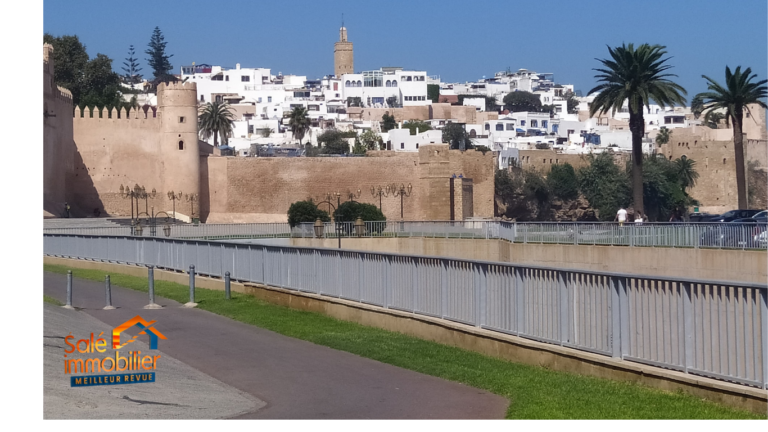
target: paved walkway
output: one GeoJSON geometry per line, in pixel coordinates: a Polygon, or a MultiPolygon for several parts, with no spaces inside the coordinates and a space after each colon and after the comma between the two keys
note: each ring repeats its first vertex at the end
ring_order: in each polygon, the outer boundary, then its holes
{"type": "MultiPolygon", "coordinates": [[[[71,333],[75,338],[73,342],[79,339],[87,339],[92,332],[97,339],[101,331],[108,342],[113,327],[81,311],[70,310],[44,303],[44,331],[43,340],[44,362],[44,419],[197,419],[230,418],[257,411],[266,404],[203,373],[164,353],[159,360],[161,377],[156,382],[137,385],[118,385],[71,388],[69,376],[62,373],[63,360],[114,357],[114,350],[108,345],[105,353],[99,355],[71,353],[65,358],[65,338],[71,333]]],[[[129,350],[151,354],[146,344],[140,340],[130,344],[129,350]]],[[[123,348],[120,355],[128,356],[123,348]]]]}
{"type": "MultiPolygon", "coordinates": [[[[142,309],[148,302],[147,294],[113,286],[113,303],[118,309],[104,312],[104,286],[102,282],[74,279],[73,304],[84,312],[112,326],[116,326],[138,314],[148,320],[157,320],[156,326],[169,339],[159,341],[159,350],[220,381],[266,403],[266,407],[244,414],[241,418],[340,419],[464,419],[503,418],[508,404],[507,399],[482,390],[407,370],[282,335],[198,309],[188,309],[171,300],[160,298],[155,300],[166,308],[159,310],[142,309]]],[[[64,301],[66,289],[66,275],[44,273],[44,294],[64,301]]],[[[157,374],[158,382],[166,379],[160,369],[157,374]]]]}

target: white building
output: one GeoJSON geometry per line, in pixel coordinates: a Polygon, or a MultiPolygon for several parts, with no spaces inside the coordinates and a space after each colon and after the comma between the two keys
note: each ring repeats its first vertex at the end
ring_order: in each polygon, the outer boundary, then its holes
{"type": "Polygon", "coordinates": [[[429,144],[438,144],[442,143],[442,131],[438,130],[431,130],[411,135],[409,128],[402,128],[400,129],[393,129],[387,132],[386,136],[384,136],[387,147],[394,151],[418,151],[420,145],[429,144]]]}
{"type": "Polygon", "coordinates": [[[358,99],[362,107],[385,108],[403,106],[411,106],[428,105],[432,103],[427,97],[427,76],[425,71],[405,71],[400,68],[383,68],[377,71],[365,71],[361,73],[342,75],[341,82],[343,99],[353,106],[358,99]]]}

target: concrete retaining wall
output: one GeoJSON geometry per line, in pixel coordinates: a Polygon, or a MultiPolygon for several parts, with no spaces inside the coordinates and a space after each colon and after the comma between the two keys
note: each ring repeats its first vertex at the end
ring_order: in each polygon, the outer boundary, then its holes
{"type": "MultiPolygon", "coordinates": [[[[677,248],[667,248],[513,243],[497,240],[426,238],[343,238],[342,247],[346,249],[406,254],[438,256],[464,259],[506,262],[524,265],[535,265],[562,268],[686,278],[764,283],[768,278],[768,253],[762,251],[677,248]]],[[[327,239],[293,238],[290,245],[299,246],[337,248],[337,239],[327,239]]]]}

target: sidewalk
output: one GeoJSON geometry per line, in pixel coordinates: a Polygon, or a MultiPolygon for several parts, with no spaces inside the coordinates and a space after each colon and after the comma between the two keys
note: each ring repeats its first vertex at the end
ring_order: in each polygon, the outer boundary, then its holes
{"type": "MultiPolygon", "coordinates": [[[[111,335],[112,327],[81,311],[74,311],[44,303],[44,419],[204,419],[232,417],[254,412],[263,407],[265,403],[233,388],[163,353],[162,366],[159,371],[157,382],[132,385],[99,386],[76,388],[70,387],[69,375],[63,373],[64,350],[68,348],[63,339],[71,333],[76,339],[87,338],[93,331],[96,338],[103,331],[105,335],[111,335]]],[[[150,352],[147,345],[137,340],[130,349],[145,353],[150,352]]],[[[84,354],[68,354],[67,359],[78,358],[92,358],[84,354]]],[[[110,345],[101,357],[115,357],[110,345]]]]}
{"type": "MultiPolygon", "coordinates": [[[[169,339],[160,341],[158,347],[160,352],[180,360],[193,368],[266,403],[265,407],[242,415],[241,418],[348,419],[457,419],[504,418],[508,404],[507,399],[482,390],[418,373],[278,334],[201,310],[183,308],[179,303],[163,298],[155,300],[165,308],[160,310],[143,310],[148,301],[147,294],[113,286],[113,303],[118,309],[104,312],[104,284],[75,278],[73,285],[73,304],[87,314],[114,327],[139,314],[146,320],[157,320],[156,327],[169,339]]],[[[63,302],[66,292],[66,275],[44,273],[44,293],[63,302]]],[[[157,382],[167,382],[166,372],[159,367],[157,374],[157,382]]],[[[139,340],[148,341],[143,335],[139,340]]]]}

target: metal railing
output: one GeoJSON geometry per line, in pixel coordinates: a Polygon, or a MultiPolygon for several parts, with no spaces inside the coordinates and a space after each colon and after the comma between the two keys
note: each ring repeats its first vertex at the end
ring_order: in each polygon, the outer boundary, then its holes
{"type": "Polygon", "coordinates": [[[223,277],[228,270],[233,279],[334,297],[440,318],[526,338],[608,356],[768,389],[768,287],[764,284],[683,279],[529,266],[448,258],[353,251],[349,250],[278,246],[164,238],[44,234],[44,255],[138,265],[152,265],[161,268],[185,272],[192,264],[200,275],[223,277]]]}
{"type": "MultiPolygon", "coordinates": [[[[414,237],[449,238],[501,239],[517,243],[627,246],[634,247],[666,247],[768,250],[767,224],[763,223],[740,224],[724,223],[627,223],[623,225],[616,223],[566,222],[540,222],[456,221],[388,221],[384,222],[366,222],[360,237],[414,237]]],[[[288,237],[310,238],[316,236],[313,223],[303,223],[292,228],[286,223],[251,223],[247,224],[227,224],[171,225],[169,237],[195,239],[236,239],[288,237]]],[[[45,228],[44,234],[137,235],[136,230],[129,226],[104,227],[45,228]]],[[[342,222],[340,231],[342,236],[348,237],[357,236],[353,222],[342,222]]],[[[321,237],[336,238],[339,234],[334,223],[326,222],[321,237]]],[[[150,230],[143,226],[142,236],[151,236],[150,230]]],[[[161,225],[157,227],[156,236],[164,235],[161,225]]]]}

